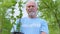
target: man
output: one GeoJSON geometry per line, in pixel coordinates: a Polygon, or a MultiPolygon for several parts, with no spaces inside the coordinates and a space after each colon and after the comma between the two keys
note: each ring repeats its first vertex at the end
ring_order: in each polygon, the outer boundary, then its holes
{"type": "MultiPolygon", "coordinates": [[[[25,34],[48,34],[48,26],[45,20],[41,19],[37,17],[37,8],[38,10],[37,5],[34,1],[30,1],[26,3],[26,10],[28,14],[28,17],[22,18],[21,20],[21,24],[22,24],[20,28],[20,32],[23,32],[25,34]]],[[[19,18],[16,22],[17,24],[19,22],[19,18]]]]}

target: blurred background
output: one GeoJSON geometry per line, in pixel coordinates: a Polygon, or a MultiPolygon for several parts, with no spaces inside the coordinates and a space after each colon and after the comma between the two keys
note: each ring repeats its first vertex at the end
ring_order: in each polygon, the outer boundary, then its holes
{"type": "MultiPolygon", "coordinates": [[[[27,16],[26,10],[25,9],[25,5],[27,1],[30,1],[28,0],[0,0],[0,34],[10,34],[11,28],[12,28],[14,23],[15,23],[16,19],[22,18],[27,16]]],[[[34,0],[37,2],[38,6],[38,12],[37,16],[44,19],[48,22],[49,32],[49,34],[60,34],[60,0],[34,0]]]]}

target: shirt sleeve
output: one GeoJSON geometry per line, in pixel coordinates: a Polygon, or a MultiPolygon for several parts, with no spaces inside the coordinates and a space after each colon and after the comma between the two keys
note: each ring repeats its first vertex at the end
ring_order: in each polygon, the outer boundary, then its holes
{"type": "Polygon", "coordinates": [[[43,32],[46,32],[46,34],[49,34],[48,25],[46,21],[44,19],[41,24],[43,24],[41,26],[41,30],[39,31],[43,32]]]}

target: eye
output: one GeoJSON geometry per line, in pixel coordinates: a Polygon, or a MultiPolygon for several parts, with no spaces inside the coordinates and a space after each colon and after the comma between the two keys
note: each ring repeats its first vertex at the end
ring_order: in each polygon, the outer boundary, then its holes
{"type": "Polygon", "coordinates": [[[30,6],[27,7],[30,8],[30,6]]]}
{"type": "Polygon", "coordinates": [[[31,6],[27,6],[28,8],[33,7],[34,7],[32,4],[31,6]]]}
{"type": "Polygon", "coordinates": [[[34,7],[33,5],[32,7],[34,7]]]}

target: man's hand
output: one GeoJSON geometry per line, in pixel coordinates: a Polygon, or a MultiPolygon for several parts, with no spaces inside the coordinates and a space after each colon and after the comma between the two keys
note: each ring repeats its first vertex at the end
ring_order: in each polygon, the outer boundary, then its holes
{"type": "Polygon", "coordinates": [[[46,34],[46,32],[41,32],[41,34],[46,34]]]}

